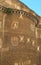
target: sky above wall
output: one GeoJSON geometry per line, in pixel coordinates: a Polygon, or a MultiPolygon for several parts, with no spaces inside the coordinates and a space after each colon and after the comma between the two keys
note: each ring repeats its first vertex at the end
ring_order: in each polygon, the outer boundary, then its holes
{"type": "Polygon", "coordinates": [[[40,17],[41,15],[41,0],[19,0],[21,1],[25,4],[31,9],[35,11],[40,17]]]}

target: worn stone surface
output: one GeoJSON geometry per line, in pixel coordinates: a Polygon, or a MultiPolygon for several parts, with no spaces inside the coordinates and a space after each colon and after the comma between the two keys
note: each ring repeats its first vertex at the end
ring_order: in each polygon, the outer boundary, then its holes
{"type": "Polygon", "coordinates": [[[18,0],[0,0],[0,65],[41,65],[41,17],[38,16],[35,12],[31,10],[24,4],[18,0]]]}

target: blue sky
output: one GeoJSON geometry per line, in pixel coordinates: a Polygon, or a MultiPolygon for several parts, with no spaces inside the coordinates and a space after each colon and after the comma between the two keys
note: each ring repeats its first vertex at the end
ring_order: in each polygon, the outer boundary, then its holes
{"type": "Polygon", "coordinates": [[[25,4],[31,9],[35,11],[40,17],[41,15],[41,0],[19,0],[21,1],[25,4]]]}

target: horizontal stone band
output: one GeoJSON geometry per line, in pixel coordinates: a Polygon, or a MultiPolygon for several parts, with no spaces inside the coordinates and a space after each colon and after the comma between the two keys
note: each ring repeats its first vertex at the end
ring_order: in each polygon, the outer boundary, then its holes
{"type": "Polygon", "coordinates": [[[37,18],[33,15],[32,14],[25,11],[16,9],[8,8],[5,7],[0,5],[0,11],[1,11],[7,14],[12,14],[13,13],[20,14],[24,15],[28,17],[34,21],[36,26],[37,26],[39,22],[37,18]]]}

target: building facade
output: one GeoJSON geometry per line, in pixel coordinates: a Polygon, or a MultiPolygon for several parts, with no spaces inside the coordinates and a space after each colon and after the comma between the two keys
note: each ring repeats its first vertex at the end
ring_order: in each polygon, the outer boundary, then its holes
{"type": "Polygon", "coordinates": [[[18,0],[0,0],[0,65],[41,65],[41,17],[36,14],[35,12],[30,9],[23,3],[18,0]]]}

